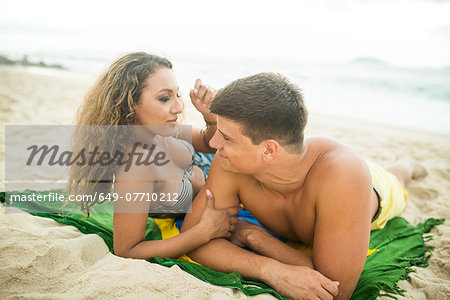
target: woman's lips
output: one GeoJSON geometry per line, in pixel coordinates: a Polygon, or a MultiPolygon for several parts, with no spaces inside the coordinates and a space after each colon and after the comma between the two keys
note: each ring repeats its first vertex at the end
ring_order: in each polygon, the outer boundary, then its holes
{"type": "Polygon", "coordinates": [[[177,125],[177,118],[174,119],[170,120],[167,121],[168,124],[174,125],[177,125]]]}

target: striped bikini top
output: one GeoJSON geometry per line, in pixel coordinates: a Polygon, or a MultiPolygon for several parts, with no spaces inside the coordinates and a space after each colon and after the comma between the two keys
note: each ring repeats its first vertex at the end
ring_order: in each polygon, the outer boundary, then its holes
{"type": "Polygon", "coordinates": [[[192,162],[186,169],[183,175],[181,187],[178,197],[178,201],[170,206],[161,206],[154,208],[150,210],[150,216],[161,216],[161,214],[175,214],[186,213],[190,207],[192,203],[193,199],[193,189],[191,181],[195,150],[192,144],[187,141],[182,139],[177,140],[187,147],[192,154],[192,162]]]}

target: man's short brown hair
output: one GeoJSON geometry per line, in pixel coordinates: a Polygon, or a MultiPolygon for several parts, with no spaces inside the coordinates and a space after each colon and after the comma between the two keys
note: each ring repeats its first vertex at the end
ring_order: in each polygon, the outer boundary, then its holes
{"type": "Polygon", "coordinates": [[[300,153],[303,147],[304,129],[307,122],[307,112],[300,89],[286,78],[280,74],[270,73],[259,73],[254,75],[239,79],[232,82],[218,92],[214,98],[210,106],[211,112],[230,120],[237,122],[242,125],[241,131],[243,135],[248,136],[256,146],[265,140],[270,139],[276,140],[288,151],[292,153],[300,153]]]}

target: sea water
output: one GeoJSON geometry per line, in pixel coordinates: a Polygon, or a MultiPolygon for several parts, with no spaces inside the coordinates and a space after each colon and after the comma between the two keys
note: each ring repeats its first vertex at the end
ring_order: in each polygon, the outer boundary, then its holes
{"type": "MultiPolygon", "coordinates": [[[[365,121],[386,125],[450,135],[450,68],[435,69],[403,68],[392,66],[374,59],[358,59],[346,64],[310,63],[291,58],[270,59],[246,57],[227,58],[210,56],[206,58],[173,55],[170,59],[174,65],[174,70],[182,91],[187,101],[189,89],[193,87],[196,78],[201,78],[204,83],[218,89],[235,79],[261,72],[277,72],[286,76],[301,88],[306,105],[312,113],[365,121]]],[[[44,74],[57,73],[61,76],[68,72],[88,75],[94,79],[120,54],[111,54],[103,56],[66,56],[41,53],[27,56],[29,61],[42,61],[48,64],[60,64],[67,69],[63,71],[35,67],[27,68],[30,72],[44,74]]]]}
{"type": "Polygon", "coordinates": [[[207,61],[183,59],[174,61],[175,72],[179,79],[180,85],[193,84],[195,78],[200,77],[206,83],[218,88],[222,87],[235,79],[260,72],[277,72],[286,76],[301,88],[307,108],[313,113],[386,125],[450,135],[450,69],[412,69],[395,67],[367,59],[356,60],[345,64],[327,64],[300,62],[294,59],[290,60],[254,60],[247,58],[228,60],[217,58],[217,62],[212,60],[207,61]]]}

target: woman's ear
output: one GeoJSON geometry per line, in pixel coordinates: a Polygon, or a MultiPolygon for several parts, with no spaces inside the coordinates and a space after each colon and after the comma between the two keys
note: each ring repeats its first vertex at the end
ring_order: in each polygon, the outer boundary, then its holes
{"type": "Polygon", "coordinates": [[[266,161],[270,161],[274,159],[277,155],[280,149],[280,144],[275,140],[271,139],[263,142],[264,151],[263,152],[263,160],[266,161]]]}

